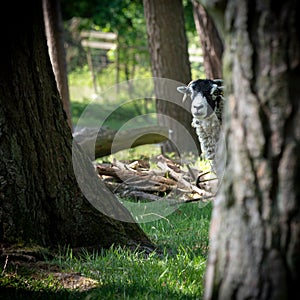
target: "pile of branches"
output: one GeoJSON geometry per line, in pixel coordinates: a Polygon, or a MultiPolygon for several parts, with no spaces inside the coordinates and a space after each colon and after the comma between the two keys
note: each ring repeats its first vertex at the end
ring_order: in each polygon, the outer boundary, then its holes
{"type": "Polygon", "coordinates": [[[112,192],[121,198],[150,201],[158,201],[166,198],[175,199],[181,202],[209,201],[214,197],[217,184],[217,178],[211,176],[211,172],[200,172],[186,165],[186,171],[183,170],[183,167],[162,155],[160,155],[151,161],[148,160],[137,160],[126,163],[115,160],[111,163],[97,163],[96,168],[100,178],[101,178],[112,192]]]}

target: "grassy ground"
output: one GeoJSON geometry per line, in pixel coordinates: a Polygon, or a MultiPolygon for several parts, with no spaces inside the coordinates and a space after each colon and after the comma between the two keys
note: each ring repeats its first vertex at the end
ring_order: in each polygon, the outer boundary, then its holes
{"type": "Polygon", "coordinates": [[[0,287],[1,299],[201,299],[203,294],[203,278],[205,270],[208,247],[208,231],[211,213],[211,204],[202,207],[195,203],[185,205],[168,217],[152,222],[141,224],[142,227],[149,236],[159,247],[163,254],[154,253],[147,256],[142,253],[133,252],[115,247],[105,251],[91,254],[84,252],[79,256],[75,255],[69,249],[63,249],[52,259],[35,263],[16,261],[1,266],[0,287]]]}
{"type": "MultiPolygon", "coordinates": [[[[91,114],[83,120],[81,118],[81,124],[85,125],[94,124],[102,124],[113,129],[119,129],[123,124],[132,119],[136,122],[141,122],[134,125],[139,126],[149,124],[156,121],[142,118],[136,120],[135,117],[139,117],[148,114],[155,113],[155,101],[150,98],[144,99],[145,95],[153,95],[153,86],[144,86],[143,82],[140,86],[137,82],[132,86],[123,81],[126,78],[120,78],[120,83],[117,88],[115,81],[115,67],[112,65],[102,71],[97,78],[98,93],[93,89],[91,74],[87,68],[79,69],[69,75],[69,85],[71,104],[72,122],[75,127],[85,108],[89,105],[91,114]],[[131,91],[132,88],[135,92],[131,91]]],[[[149,78],[151,74],[140,68],[136,75],[141,78],[149,78]]]]}

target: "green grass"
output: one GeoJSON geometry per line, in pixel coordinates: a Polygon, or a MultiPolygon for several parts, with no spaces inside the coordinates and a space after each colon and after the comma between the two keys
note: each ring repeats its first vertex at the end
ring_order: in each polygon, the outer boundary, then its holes
{"type": "Polygon", "coordinates": [[[208,232],[211,213],[211,204],[202,207],[195,203],[182,206],[168,217],[149,223],[140,224],[143,229],[153,241],[157,244],[161,251],[148,255],[115,247],[96,253],[83,252],[80,256],[75,256],[70,249],[63,250],[51,260],[47,262],[45,269],[52,270],[65,274],[77,274],[94,280],[92,288],[88,290],[70,289],[63,287],[62,282],[55,277],[53,272],[41,272],[37,273],[34,269],[10,267],[10,269],[1,270],[0,282],[2,299],[27,299],[26,297],[33,299],[172,299],[201,299],[203,294],[203,281],[206,265],[206,259],[208,248],[208,232]]]}
{"type": "MultiPolygon", "coordinates": [[[[115,82],[116,77],[115,73],[116,69],[114,65],[110,65],[99,73],[97,77],[98,89],[98,93],[95,92],[92,83],[92,78],[87,66],[72,72],[68,75],[71,104],[72,123],[75,127],[80,118],[80,126],[106,126],[112,129],[118,129],[132,119],[136,127],[156,123],[155,117],[143,116],[147,114],[155,113],[155,100],[150,98],[144,99],[145,95],[153,95],[153,87],[150,85],[145,87],[143,83],[135,82],[133,86],[125,82],[125,78],[120,78],[120,84],[118,90],[115,82]],[[89,113],[82,119],[82,114],[88,105],[89,113]],[[134,117],[140,117],[138,120],[134,117]]],[[[136,78],[147,78],[151,77],[150,72],[138,66],[136,74],[136,78]]]]}
{"type": "Polygon", "coordinates": [[[133,127],[137,127],[154,125],[156,124],[156,118],[154,114],[154,101],[150,100],[140,99],[126,103],[103,103],[99,101],[93,101],[88,99],[84,99],[80,101],[72,101],[71,106],[72,122],[75,127],[80,119],[80,126],[98,127],[103,126],[116,130],[125,125],[133,127]],[[88,105],[89,106],[88,113],[82,115],[88,105]]]}
{"type": "Polygon", "coordinates": [[[91,255],[87,254],[78,259],[72,257],[62,263],[62,267],[85,275],[98,281],[101,286],[90,294],[96,297],[95,299],[201,299],[203,292],[203,277],[205,270],[208,245],[208,231],[211,209],[210,205],[200,209],[197,204],[184,206],[166,219],[159,220],[141,225],[144,230],[159,247],[164,255],[154,253],[149,256],[112,247],[110,250],[91,255]]]}

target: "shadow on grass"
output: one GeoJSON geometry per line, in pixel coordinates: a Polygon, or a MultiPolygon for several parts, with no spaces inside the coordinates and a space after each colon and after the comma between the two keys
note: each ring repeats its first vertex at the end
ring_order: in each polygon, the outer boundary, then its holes
{"type": "Polygon", "coordinates": [[[109,285],[105,285],[101,287],[89,289],[88,291],[78,291],[64,290],[55,292],[53,291],[30,291],[22,289],[7,287],[0,287],[1,300],[15,300],[19,299],[26,300],[49,300],[53,299],[58,300],[66,299],[68,300],[85,299],[92,300],[97,299],[101,300],[124,299],[172,299],[186,299],[184,300],[201,299],[197,296],[185,295],[181,293],[175,292],[166,286],[162,287],[161,290],[150,290],[146,287],[138,284],[128,284],[121,287],[113,284],[109,285]]]}

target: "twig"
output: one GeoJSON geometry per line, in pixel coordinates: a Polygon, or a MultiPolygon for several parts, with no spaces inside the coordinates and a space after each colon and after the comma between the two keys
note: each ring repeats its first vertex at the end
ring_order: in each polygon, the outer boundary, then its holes
{"type": "Polygon", "coordinates": [[[6,257],[2,272],[1,271],[1,276],[3,276],[6,270],[6,269],[8,262],[8,255],[6,255],[6,257]]]}

